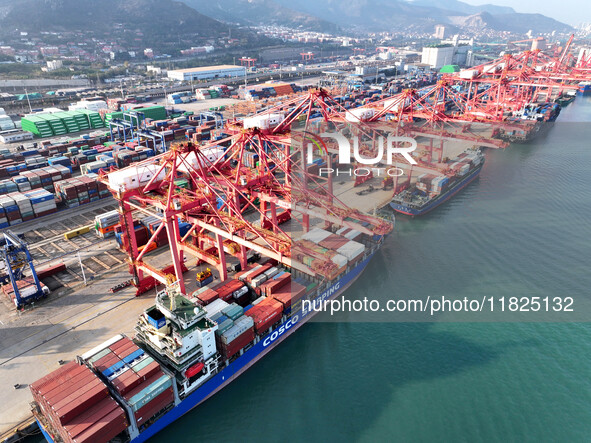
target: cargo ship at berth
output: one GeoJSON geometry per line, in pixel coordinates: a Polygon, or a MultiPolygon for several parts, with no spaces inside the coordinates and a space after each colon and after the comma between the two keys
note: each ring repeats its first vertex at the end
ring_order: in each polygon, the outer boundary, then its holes
{"type": "Polygon", "coordinates": [[[395,211],[406,215],[415,216],[423,215],[434,209],[454,196],[478,177],[484,164],[485,159],[483,154],[479,151],[466,151],[449,162],[448,172],[444,174],[423,174],[418,177],[415,184],[395,195],[390,203],[390,207],[395,211]]]}
{"type": "Polygon", "coordinates": [[[138,319],[133,340],[119,334],[29,386],[34,398],[33,413],[47,442],[144,442],[236,379],[317,313],[313,306],[339,296],[359,277],[383,242],[384,235],[371,235],[345,228],[331,231],[315,228],[303,235],[301,242],[294,242],[294,248],[311,249],[338,250],[339,254],[333,255],[333,263],[341,259],[339,275],[332,279],[310,275],[270,260],[239,272],[220,284],[212,287],[205,286],[187,296],[173,282],[157,294],[154,305],[145,310],[138,319]]]}

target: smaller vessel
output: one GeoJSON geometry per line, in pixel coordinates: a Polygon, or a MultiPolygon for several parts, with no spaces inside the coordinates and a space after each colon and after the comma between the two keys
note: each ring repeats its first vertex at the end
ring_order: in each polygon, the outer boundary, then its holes
{"type": "Polygon", "coordinates": [[[396,194],[390,203],[390,207],[395,211],[407,215],[414,216],[423,215],[437,207],[455,195],[475,179],[481,171],[485,160],[484,155],[479,151],[468,150],[448,162],[448,169],[446,173],[434,170],[432,174],[425,173],[417,177],[417,181],[408,188],[396,194]]]}
{"type": "Polygon", "coordinates": [[[578,92],[582,94],[586,94],[591,92],[591,82],[587,81],[583,81],[585,82],[580,82],[578,85],[578,92]]]}
{"type": "Polygon", "coordinates": [[[576,91],[572,90],[569,90],[558,98],[556,99],[556,103],[557,103],[563,108],[565,107],[574,101],[576,96],[576,91]]]}

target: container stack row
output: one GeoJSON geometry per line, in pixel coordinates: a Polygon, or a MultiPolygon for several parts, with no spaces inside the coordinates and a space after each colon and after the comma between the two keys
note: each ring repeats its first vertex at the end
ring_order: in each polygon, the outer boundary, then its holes
{"type": "Polygon", "coordinates": [[[248,100],[259,100],[267,98],[288,95],[299,92],[303,89],[295,84],[281,83],[266,83],[264,84],[251,86],[240,90],[241,98],[248,100]]]}
{"type": "Polygon", "coordinates": [[[76,111],[72,111],[49,114],[37,114],[21,118],[22,129],[41,137],[47,137],[63,135],[92,128],[101,128],[105,126],[98,112],[86,110],[80,110],[76,111]]]}
{"type": "Polygon", "coordinates": [[[123,409],[109,393],[107,386],[91,369],[86,366],[71,362],[30,385],[30,389],[34,399],[48,423],[44,423],[48,432],[52,435],[54,441],[61,440],[65,442],[82,443],[104,441],[109,441],[124,431],[128,425],[126,415],[123,409]]]}
{"type": "Polygon", "coordinates": [[[292,253],[295,258],[318,273],[331,280],[335,278],[342,273],[347,265],[355,265],[364,255],[365,245],[350,239],[340,234],[334,233],[318,228],[314,228],[302,236],[302,238],[293,243],[292,253]]]}
{"type": "Polygon", "coordinates": [[[86,356],[88,362],[96,372],[101,374],[119,395],[120,400],[125,402],[133,412],[135,421],[140,429],[154,417],[169,409],[174,403],[173,382],[172,377],[164,372],[159,363],[147,354],[127,337],[123,337],[91,356],[86,356]]]}
{"type": "Polygon", "coordinates": [[[43,189],[36,189],[24,193],[18,192],[13,192],[0,196],[0,229],[11,226],[56,212],[57,208],[54,196],[53,194],[43,189]]]}
{"type": "MultiPolygon", "coordinates": [[[[108,170],[112,167],[122,168],[154,156],[153,142],[147,139],[146,143],[152,147],[140,145],[136,142],[128,142],[120,145],[113,143],[105,142],[105,144],[75,146],[57,145],[50,145],[46,148],[21,152],[17,154],[3,151],[0,155],[0,178],[6,179],[21,175],[26,171],[44,169],[48,167],[66,167],[71,173],[75,170],[80,170],[82,174],[97,173],[102,169],[108,170]]],[[[187,129],[183,129],[182,138],[187,129]]]]}
{"type": "Polygon", "coordinates": [[[216,322],[218,325],[216,332],[216,344],[224,359],[229,359],[238,354],[241,350],[254,341],[255,336],[254,329],[254,322],[251,317],[244,315],[244,309],[236,303],[229,303],[219,298],[206,305],[206,309],[209,318],[216,322]]]}
{"type": "Polygon", "coordinates": [[[114,235],[115,228],[120,222],[119,212],[117,210],[113,210],[96,216],[95,219],[95,228],[96,232],[99,237],[104,238],[114,235]]]}
{"type": "Polygon", "coordinates": [[[100,199],[109,197],[111,194],[106,185],[98,180],[97,174],[90,174],[59,181],[55,183],[55,192],[57,200],[68,208],[72,208],[87,203],[100,200],[100,199]]]}

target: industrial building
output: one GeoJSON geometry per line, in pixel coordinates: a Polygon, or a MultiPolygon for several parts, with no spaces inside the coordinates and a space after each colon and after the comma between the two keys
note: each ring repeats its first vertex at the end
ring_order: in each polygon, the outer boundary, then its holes
{"type": "Polygon", "coordinates": [[[443,25],[437,25],[435,28],[435,32],[434,34],[435,38],[441,39],[445,39],[448,35],[449,34],[448,29],[443,25]]]}
{"type": "Polygon", "coordinates": [[[33,134],[30,132],[22,131],[18,129],[11,129],[13,130],[0,131],[0,142],[5,144],[19,142],[33,139],[33,134]]]}
{"type": "Polygon", "coordinates": [[[210,66],[173,70],[169,70],[167,74],[170,79],[181,81],[201,80],[222,78],[243,77],[246,73],[246,68],[241,66],[231,65],[220,65],[216,66],[210,66]]]}
{"type": "Polygon", "coordinates": [[[433,69],[438,69],[445,65],[452,64],[455,48],[453,45],[435,45],[431,46],[423,47],[421,61],[422,63],[430,65],[433,69]]]}
{"type": "Polygon", "coordinates": [[[464,66],[471,66],[473,63],[473,46],[470,44],[459,44],[457,38],[453,38],[453,43],[445,43],[423,47],[422,53],[421,62],[428,65],[432,68],[439,69],[444,66],[454,64],[464,66]]]}

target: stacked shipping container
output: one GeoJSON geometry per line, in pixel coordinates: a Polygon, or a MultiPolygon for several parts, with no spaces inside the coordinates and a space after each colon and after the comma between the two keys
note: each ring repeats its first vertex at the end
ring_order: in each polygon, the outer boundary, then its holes
{"type": "Polygon", "coordinates": [[[125,402],[129,405],[134,414],[134,418],[139,428],[147,424],[155,415],[168,408],[174,403],[173,382],[172,377],[164,372],[158,363],[130,340],[124,337],[93,355],[87,358],[87,362],[98,372],[102,374],[125,402]]]}
{"type": "Polygon", "coordinates": [[[109,441],[125,430],[128,425],[125,413],[109,393],[106,385],[87,367],[71,362],[30,385],[31,392],[43,415],[48,421],[48,431],[66,442],[82,443],[86,442],[109,441]]]}

